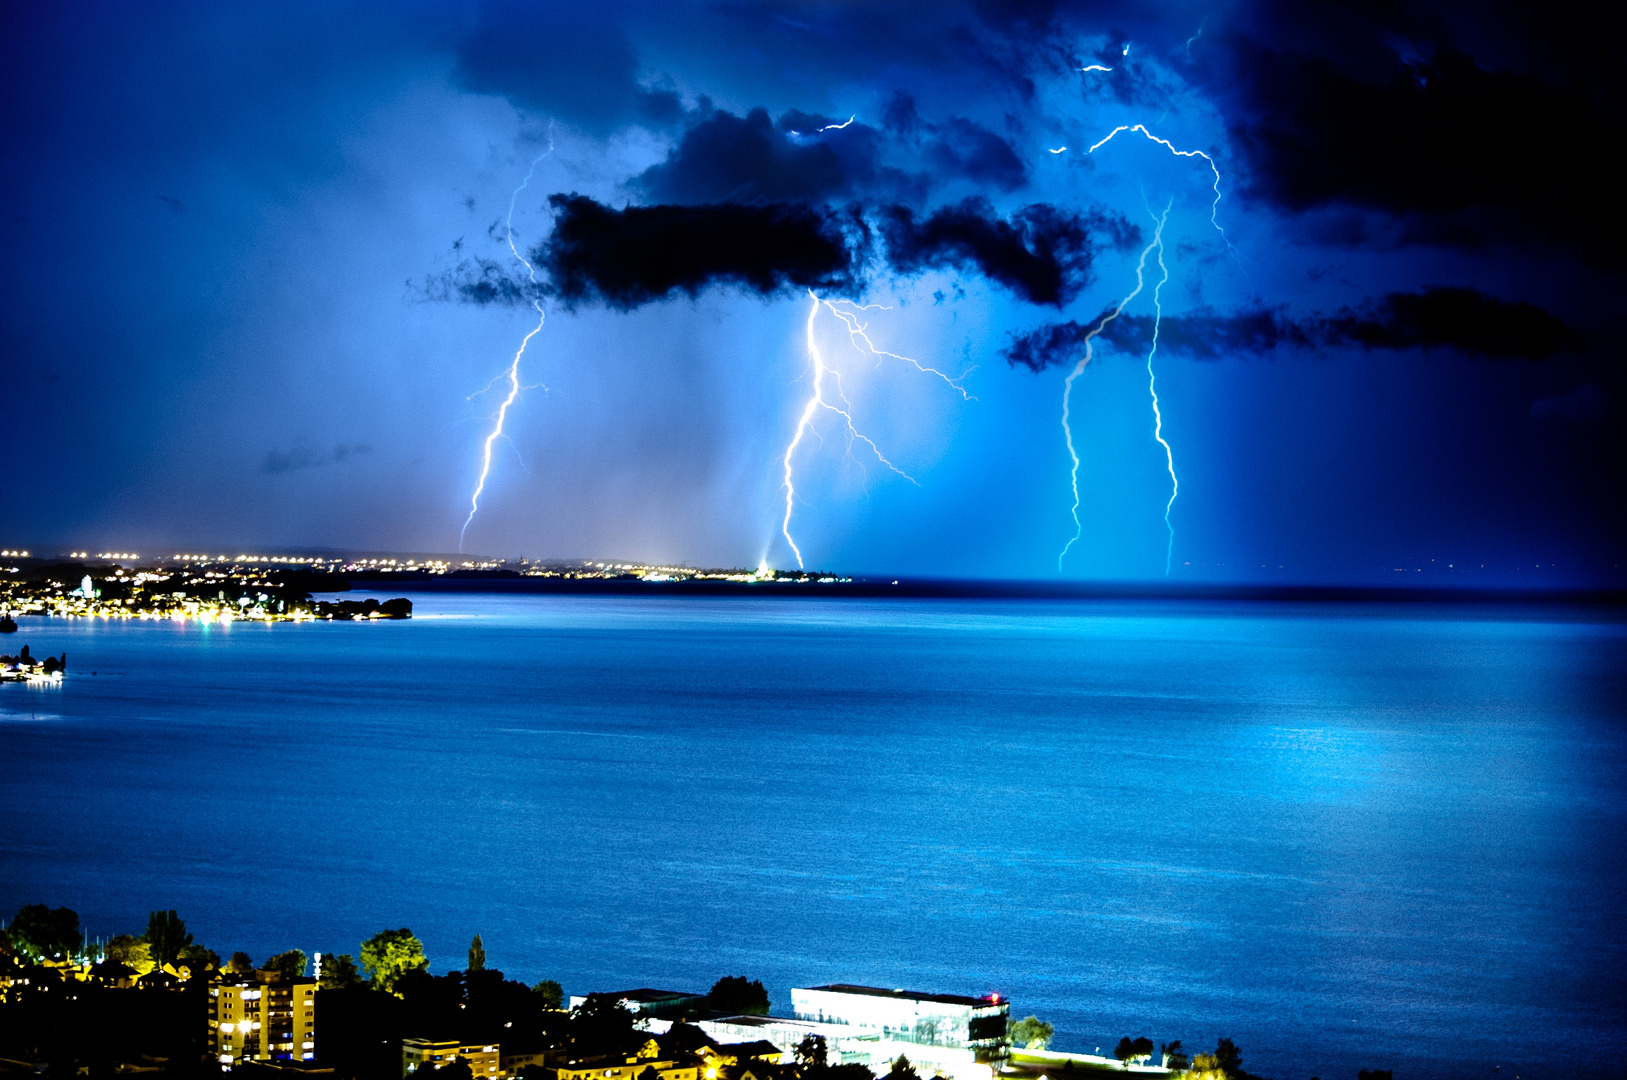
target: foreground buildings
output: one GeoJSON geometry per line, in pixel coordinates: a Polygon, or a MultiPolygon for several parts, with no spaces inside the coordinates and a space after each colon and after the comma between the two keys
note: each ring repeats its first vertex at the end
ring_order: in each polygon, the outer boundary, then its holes
{"type": "Polygon", "coordinates": [[[424,1011],[425,998],[401,997],[359,985],[320,994],[318,979],[269,969],[220,971],[213,960],[131,966],[114,960],[30,960],[0,949],[0,1058],[41,1071],[65,1061],[119,1063],[119,1069],[189,1077],[235,1071],[263,1077],[280,1070],[362,1080],[421,1080],[455,1065],[445,1079],[504,1080],[848,1080],[886,1073],[903,1056],[923,1080],[991,1080],[1006,1056],[1009,1005],[997,995],[975,997],[843,984],[793,988],[790,1015],[721,1014],[707,994],[642,989],[573,999],[574,1013],[535,1004],[531,988],[504,981],[500,972],[420,976],[419,995],[467,987],[467,1006],[452,998],[445,1012],[424,1011]],[[477,994],[520,994],[536,1022],[520,1023],[522,1012],[475,1015],[496,999],[477,994]]]}
{"type": "Polygon", "coordinates": [[[307,977],[288,978],[276,972],[258,970],[247,976],[217,975],[217,982],[210,987],[209,1041],[211,1054],[225,1069],[246,1061],[308,1061],[315,1058],[315,1004],[317,980],[307,977]]]}
{"type": "MultiPolygon", "coordinates": [[[[792,1016],[742,1015],[695,1020],[694,1025],[723,1047],[761,1042],[779,1049],[781,1062],[789,1062],[810,1036],[822,1041],[829,1064],[861,1065],[881,1075],[900,1057],[907,1057],[922,1075],[939,1075],[957,1080],[989,1080],[1005,1046],[1010,1004],[996,995],[973,997],[844,984],[792,989],[792,1016]]],[[[659,991],[639,990],[616,996],[641,1017],[642,1026],[654,1033],[670,1032],[674,1022],[660,1018],[661,1006],[655,1003],[659,991]]],[[[695,999],[694,995],[667,992],[663,1000],[695,999]]]]}

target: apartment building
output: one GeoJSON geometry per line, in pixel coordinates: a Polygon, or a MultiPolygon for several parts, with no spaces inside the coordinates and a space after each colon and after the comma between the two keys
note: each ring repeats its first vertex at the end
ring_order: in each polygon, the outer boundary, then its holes
{"type": "Polygon", "coordinates": [[[210,989],[209,1036],[212,1056],[227,1070],[242,1061],[308,1061],[315,1057],[314,1009],[317,980],[308,977],[286,978],[275,972],[261,970],[245,976],[225,972],[210,989]]]}
{"type": "Polygon", "coordinates": [[[475,1080],[496,1080],[500,1073],[501,1055],[499,1044],[464,1043],[458,1040],[440,1040],[414,1037],[402,1039],[402,1076],[406,1077],[426,1067],[433,1070],[459,1060],[468,1065],[475,1080]]]}

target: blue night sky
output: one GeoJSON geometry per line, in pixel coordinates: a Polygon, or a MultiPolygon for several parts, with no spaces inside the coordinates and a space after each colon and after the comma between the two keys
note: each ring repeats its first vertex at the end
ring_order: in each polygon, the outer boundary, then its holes
{"type": "Polygon", "coordinates": [[[503,3],[476,4],[5,4],[0,340],[8,482],[0,486],[0,543],[18,547],[456,550],[513,354],[543,311],[465,545],[470,553],[795,567],[783,530],[785,455],[815,388],[809,335],[827,369],[822,406],[793,453],[793,536],[810,568],[901,575],[1158,580],[1228,581],[1572,586],[1623,582],[1621,212],[1613,151],[1623,135],[1622,46],[1590,9],[1476,4],[971,4],[503,3]],[[1062,394],[1091,332],[1137,285],[1145,286],[1097,337],[1069,398],[1079,501],[1076,533],[1062,394]],[[1178,499],[1155,430],[1147,361],[1152,361],[1178,499]]]}

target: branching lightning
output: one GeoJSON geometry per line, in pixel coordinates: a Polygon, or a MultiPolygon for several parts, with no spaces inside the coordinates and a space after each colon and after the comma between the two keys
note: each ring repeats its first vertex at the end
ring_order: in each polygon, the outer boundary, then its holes
{"type": "Polygon", "coordinates": [[[845,394],[840,371],[826,362],[815,335],[815,321],[822,306],[843,323],[855,348],[879,358],[892,358],[910,365],[922,373],[937,377],[962,395],[963,400],[973,400],[961,383],[969,371],[956,378],[907,356],[877,348],[869,337],[861,313],[870,310],[886,310],[882,305],[861,305],[849,300],[824,300],[811,290],[807,293],[811,301],[805,327],[805,338],[812,375],[811,392],[799,417],[798,423],[782,457],[782,489],[786,498],[781,531],[800,568],[805,568],[803,557],[790,529],[795,504],[794,457],[805,437],[811,432],[817,437],[813,420],[822,409],[841,417],[849,455],[854,442],[863,442],[879,462],[897,475],[918,486],[918,482],[887,458],[876,443],[857,429],[852,416],[853,406],[845,394]],[[834,401],[826,397],[826,376],[834,385],[834,401]]]}
{"type": "MultiPolygon", "coordinates": [[[[1154,438],[1165,451],[1171,489],[1164,515],[1167,537],[1165,576],[1169,576],[1172,567],[1174,534],[1171,514],[1179,489],[1172,448],[1163,435],[1161,409],[1157,392],[1154,364],[1158,348],[1162,314],[1161,291],[1169,279],[1169,270],[1164,257],[1163,231],[1172,205],[1173,200],[1160,215],[1155,215],[1156,229],[1151,243],[1142,252],[1136,268],[1136,288],[1094,327],[1085,338],[1085,353],[1064,381],[1062,424],[1072,465],[1071,482],[1074,500],[1072,510],[1077,530],[1058,556],[1059,571],[1067,553],[1083,534],[1079,513],[1080,497],[1078,484],[1079,458],[1073,442],[1070,420],[1071,387],[1093,357],[1093,339],[1144,289],[1144,272],[1148,254],[1156,252],[1160,276],[1153,290],[1155,314],[1152,339],[1146,363],[1154,422],[1154,438]]],[[[1085,152],[1090,155],[1125,131],[1137,132],[1179,157],[1203,159],[1212,171],[1214,199],[1211,204],[1210,223],[1235,256],[1235,249],[1218,221],[1218,210],[1222,195],[1220,188],[1221,176],[1214,158],[1202,150],[1181,150],[1168,140],[1153,134],[1144,123],[1117,126],[1085,152]]]]}
{"type": "Polygon", "coordinates": [[[1226,244],[1229,250],[1234,250],[1223,228],[1218,223],[1217,216],[1222,194],[1220,190],[1221,176],[1216,163],[1210,155],[1200,150],[1179,150],[1169,140],[1153,135],[1143,123],[1132,125],[1119,125],[1085,152],[1091,154],[1115,138],[1117,134],[1127,131],[1140,132],[1149,140],[1163,146],[1176,156],[1201,158],[1210,166],[1213,176],[1214,199],[1211,206],[1211,223],[1226,244]]]}
{"type": "Polygon", "coordinates": [[[1076,525],[1075,535],[1068,540],[1058,557],[1059,572],[1069,550],[1082,537],[1082,522],[1079,516],[1080,499],[1078,477],[1081,462],[1074,443],[1071,427],[1071,392],[1075,382],[1093,358],[1094,339],[1113,321],[1120,316],[1128,304],[1143,291],[1145,266],[1149,254],[1162,247],[1162,232],[1168,212],[1168,208],[1160,218],[1152,242],[1141,251],[1136,268],[1136,286],[1111,311],[1105,314],[1084,338],[1085,354],[1077,362],[1064,381],[1061,421],[1071,462],[1070,480],[1073,494],[1072,514],[1076,525]]]}
{"type": "MultiPolygon", "coordinates": [[[[459,553],[463,551],[466,533],[478,510],[479,501],[490,472],[493,446],[497,439],[503,436],[507,413],[520,393],[519,369],[521,361],[530,342],[541,330],[545,322],[546,314],[538,299],[533,298],[532,304],[539,317],[537,324],[524,336],[505,373],[497,378],[506,378],[509,386],[507,395],[499,407],[494,419],[494,425],[484,441],[481,467],[478,480],[471,497],[471,508],[460,532],[459,553]]],[[[531,283],[536,284],[535,268],[519,251],[515,243],[512,219],[518,196],[529,184],[539,163],[553,152],[554,147],[551,138],[548,150],[534,159],[523,181],[513,192],[505,221],[507,243],[513,255],[525,268],[531,283]]]]}
{"type": "Polygon", "coordinates": [[[1155,242],[1160,277],[1153,291],[1155,314],[1151,344],[1147,358],[1147,371],[1149,378],[1149,390],[1155,422],[1154,437],[1166,452],[1166,460],[1172,486],[1171,494],[1167,503],[1164,516],[1168,537],[1165,576],[1169,576],[1172,563],[1174,533],[1171,517],[1172,506],[1178,494],[1178,481],[1174,466],[1172,448],[1162,435],[1162,420],[1153,365],[1158,346],[1162,312],[1161,305],[1161,289],[1169,281],[1169,271],[1164,259],[1163,227],[1173,203],[1173,199],[1166,207],[1162,215],[1156,218],[1155,242]]]}

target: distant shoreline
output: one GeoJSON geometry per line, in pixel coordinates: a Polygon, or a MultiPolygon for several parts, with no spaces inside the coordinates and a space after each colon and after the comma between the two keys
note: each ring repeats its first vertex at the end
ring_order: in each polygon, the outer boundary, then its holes
{"type": "Polygon", "coordinates": [[[400,592],[633,596],[882,598],[899,599],[1084,600],[1127,600],[1558,605],[1616,608],[1627,607],[1627,589],[1459,589],[1424,587],[1223,585],[1057,582],[1025,580],[877,579],[858,578],[828,583],[766,580],[750,582],[719,580],[647,581],[635,578],[496,577],[433,576],[399,572],[371,575],[347,572],[351,592],[392,589],[400,592]]]}

